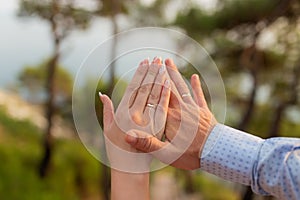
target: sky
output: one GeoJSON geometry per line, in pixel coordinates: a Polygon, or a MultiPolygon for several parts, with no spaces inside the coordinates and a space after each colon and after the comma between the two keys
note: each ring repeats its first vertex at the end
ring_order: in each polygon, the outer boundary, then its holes
{"type": "MultiPolygon", "coordinates": [[[[0,37],[0,88],[4,88],[13,84],[16,82],[16,78],[21,69],[26,65],[34,65],[39,63],[50,56],[52,51],[51,37],[49,28],[45,22],[35,17],[25,19],[17,17],[18,1],[16,0],[0,0],[0,22],[1,26],[0,37]]],[[[74,76],[80,65],[91,50],[98,44],[102,42],[111,36],[111,25],[108,19],[102,18],[98,18],[93,21],[89,29],[85,31],[74,31],[64,43],[62,49],[64,56],[61,62],[63,66],[71,72],[74,76]]]]}
{"type": "MultiPolygon", "coordinates": [[[[52,48],[50,29],[46,22],[36,17],[26,18],[17,17],[18,4],[18,0],[0,0],[0,23],[1,27],[0,36],[0,88],[5,88],[15,84],[18,75],[24,66],[35,65],[50,57],[51,56],[52,48]]],[[[63,55],[60,61],[63,66],[75,76],[81,64],[91,51],[98,45],[111,37],[112,27],[110,21],[105,18],[95,18],[88,29],[84,31],[73,31],[63,44],[62,47],[62,51],[63,55]]],[[[215,4],[216,0],[197,0],[196,2],[209,9],[215,4]]],[[[174,0],[172,9],[179,5],[174,0]]],[[[144,0],[144,3],[150,3],[154,0],[144,0]]],[[[123,21],[120,23],[127,23],[123,21]]]]}

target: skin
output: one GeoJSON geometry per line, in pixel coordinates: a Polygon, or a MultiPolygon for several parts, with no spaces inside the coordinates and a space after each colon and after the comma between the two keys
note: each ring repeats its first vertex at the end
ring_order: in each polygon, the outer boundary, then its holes
{"type": "Polygon", "coordinates": [[[130,130],[139,130],[161,140],[164,131],[164,127],[167,119],[167,114],[170,96],[170,82],[168,78],[166,69],[163,66],[159,58],[155,58],[150,64],[148,60],[141,62],[131,82],[127,88],[125,93],[115,114],[114,108],[112,103],[108,96],[100,94],[100,98],[103,104],[103,109],[104,133],[107,153],[111,166],[111,180],[112,186],[111,197],[113,200],[124,199],[149,199],[149,167],[151,160],[151,155],[147,154],[138,154],[138,150],[125,142],[126,133],[130,130]],[[147,106],[148,103],[158,106],[152,107],[147,106]]]}
{"type": "Polygon", "coordinates": [[[172,93],[168,110],[167,120],[165,128],[165,133],[166,141],[162,141],[157,138],[147,134],[148,133],[140,130],[130,130],[125,138],[126,142],[136,149],[146,153],[150,153],[164,163],[169,164],[177,168],[192,170],[200,168],[200,156],[206,140],[213,127],[218,123],[208,107],[203,93],[198,75],[194,74],[191,78],[191,84],[193,93],[193,97],[189,96],[181,96],[184,94],[189,94],[189,89],[179,73],[175,64],[171,59],[166,59],[165,63],[169,75],[173,83],[172,86],[172,93]]]}

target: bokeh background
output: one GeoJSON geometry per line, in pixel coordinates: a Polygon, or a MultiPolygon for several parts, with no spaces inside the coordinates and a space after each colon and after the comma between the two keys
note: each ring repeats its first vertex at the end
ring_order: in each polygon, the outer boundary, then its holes
{"type": "MultiPolygon", "coordinates": [[[[19,0],[1,0],[0,9],[0,139],[0,199],[109,199],[110,187],[109,169],[96,160],[85,148],[77,136],[72,117],[72,87],[76,72],[91,49],[114,34],[137,27],[153,26],[171,28],[185,33],[203,45],[216,63],[224,81],[227,97],[226,124],[265,138],[280,136],[300,137],[300,106],[299,102],[300,84],[300,2],[296,0],[192,0],[188,1],[174,0],[19,0]]],[[[175,199],[202,199],[206,200],[221,199],[230,199],[273,199],[253,194],[248,187],[225,181],[201,171],[184,171],[169,167],[151,173],[151,191],[152,199],[162,200],[175,199]]],[[[105,82],[98,82],[98,88],[110,96],[117,81],[124,81],[124,89],[128,80],[119,80],[118,70],[110,69],[110,78],[105,82]]],[[[180,66],[181,73],[188,78],[195,72],[190,66],[180,66]]],[[[87,89],[98,80],[89,80],[82,89],[87,89]]],[[[101,117],[101,105],[96,96],[96,107],[101,117]]]]}

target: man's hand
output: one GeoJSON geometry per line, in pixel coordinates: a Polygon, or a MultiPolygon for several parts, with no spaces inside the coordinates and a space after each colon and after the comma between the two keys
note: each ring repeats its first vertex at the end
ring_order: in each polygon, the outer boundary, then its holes
{"type": "Polygon", "coordinates": [[[167,59],[165,62],[170,77],[172,81],[172,93],[169,106],[166,126],[165,131],[165,141],[161,141],[143,131],[134,129],[129,131],[129,133],[125,139],[130,145],[140,151],[150,153],[163,162],[167,164],[170,164],[175,167],[185,169],[196,169],[200,167],[200,155],[206,140],[211,130],[217,122],[208,107],[201,87],[198,75],[193,75],[191,78],[191,82],[194,98],[191,97],[188,88],[177,69],[177,68],[171,59],[167,59]]]}

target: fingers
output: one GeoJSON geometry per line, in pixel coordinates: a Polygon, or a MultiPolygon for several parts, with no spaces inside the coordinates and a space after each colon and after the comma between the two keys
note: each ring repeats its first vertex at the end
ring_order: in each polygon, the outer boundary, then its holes
{"type": "MultiPolygon", "coordinates": [[[[160,100],[157,106],[154,116],[154,120],[155,130],[159,131],[164,129],[167,117],[168,112],[168,108],[171,94],[170,85],[170,80],[167,79],[164,84],[164,86],[161,93],[160,100]]],[[[161,138],[162,134],[161,136],[158,136],[158,138],[161,138]]]]}
{"type": "Polygon", "coordinates": [[[125,139],[127,143],[131,145],[134,148],[143,152],[148,153],[156,151],[164,147],[165,146],[165,142],[163,142],[152,136],[144,132],[137,130],[130,130],[126,135],[125,139]]]}
{"type": "Polygon", "coordinates": [[[148,99],[147,103],[154,105],[157,105],[159,103],[163,86],[166,79],[166,75],[165,74],[166,70],[165,66],[161,66],[159,70],[159,72],[155,80],[155,82],[153,86],[149,96],[148,99]]]}
{"type": "Polygon", "coordinates": [[[131,107],[136,97],[136,96],[138,89],[142,83],[147,73],[149,66],[149,61],[148,59],[144,59],[139,65],[131,81],[128,86],[120,104],[120,105],[128,107],[131,107]],[[126,105],[122,105],[122,104],[126,104],[126,105]],[[130,105],[127,105],[128,103],[130,105]]]}
{"type": "Polygon", "coordinates": [[[177,91],[178,91],[178,94],[184,102],[189,103],[193,103],[193,100],[190,94],[189,88],[187,86],[180,73],[179,73],[177,68],[172,59],[166,59],[165,63],[167,67],[167,70],[169,74],[171,79],[174,83],[177,91]]]}
{"type": "Polygon", "coordinates": [[[199,78],[200,77],[196,74],[193,74],[191,78],[191,83],[192,89],[194,96],[194,98],[198,106],[202,107],[207,108],[207,103],[205,99],[204,95],[199,78]]]}
{"type": "MultiPolygon", "coordinates": [[[[104,128],[105,130],[109,129],[109,128],[112,124],[114,119],[114,107],[111,100],[110,99],[107,95],[103,95],[100,91],[99,93],[99,95],[101,102],[102,100],[103,106],[103,118],[104,128]]],[[[105,132],[107,131],[103,131],[105,132]]]]}
{"type": "Polygon", "coordinates": [[[131,130],[126,134],[125,141],[132,147],[140,151],[145,153],[149,153],[156,158],[162,162],[169,165],[171,164],[181,156],[181,152],[171,143],[167,141],[165,142],[160,141],[160,140],[153,136],[149,135],[146,133],[142,131],[136,130],[131,130]]]}
{"type": "Polygon", "coordinates": [[[165,80],[164,86],[162,91],[159,103],[158,108],[163,109],[163,110],[166,115],[168,107],[171,93],[170,86],[170,80],[166,79],[168,80],[165,80]]]}
{"type": "Polygon", "coordinates": [[[150,94],[153,84],[161,66],[161,59],[159,58],[154,58],[154,59],[150,65],[142,83],[137,93],[136,97],[132,106],[132,109],[135,110],[141,111],[143,112],[147,102],[149,94],[150,94]]]}

